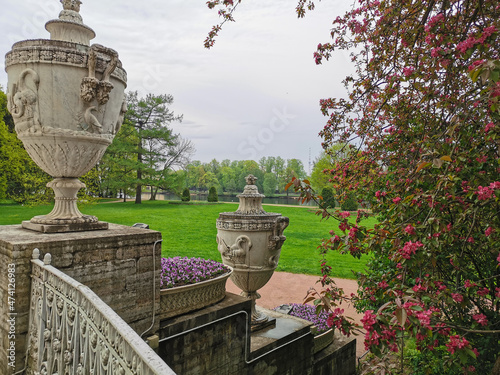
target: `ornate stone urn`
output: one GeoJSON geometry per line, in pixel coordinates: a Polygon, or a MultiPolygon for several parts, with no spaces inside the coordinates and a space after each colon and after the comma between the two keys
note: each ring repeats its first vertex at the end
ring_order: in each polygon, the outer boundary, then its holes
{"type": "Polygon", "coordinates": [[[8,108],[13,117],[17,134],[34,162],[55,179],[47,185],[55,191],[55,207],[48,215],[33,217],[31,221],[23,222],[23,227],[44,232],[55,232],[106,229],[108,224],[99,222],[95,216],[84,215],[77,209],[77,191],[85,185],[77,179],[96,165],[120,128],[126,108],[124,93],[126,85],[126,75],[115,51],[97,44],[90,45],[90,40],[95,37],[94,31],[84,24],[79,13],[81,1],[77,0],[61,0],[63,7],[58,19],[47,22],[45,26],[50,33],[51,39],[26,40],[14,44],[11,51],[6,55],[6,71],[8,75],[8,108]]]}
{"type": "Polygon", "coordinates": [[[247,184],[242,194],[238,195],[240,202],[238,211],[229,213],[220,213],[217,223],[217,237],[218,249],[221,254],[223,263],[233,268],[231,279],[242,291],[241,295],[252,300],[252,325],[264,324],[269,318],[255,309],[255,300],[261,296],[256,292],[269,281],[278,264],[282,245],[287,238],[282,233],[289,223],[289,219],[278,213],[266,213],[262,207],[262,200],[265,196],[259,193],[255,183],[256,177],[250,175],[246,178],[247,184]]]}

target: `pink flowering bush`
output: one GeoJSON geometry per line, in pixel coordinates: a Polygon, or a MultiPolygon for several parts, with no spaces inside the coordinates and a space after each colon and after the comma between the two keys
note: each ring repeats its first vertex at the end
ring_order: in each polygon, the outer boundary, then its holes
{"type": "MultiPolygon", "coordinates": [[[[346,14],[333,20],[329,42],[319,44],[312,57],[317,64],[326,63],[337,50],[348,50],[356,72],[344,79],[347,95],[319,100],[320,108],[327,121],[320,135],[326,152],[335,144],[347,145],[340,150],[343,156],[333,168],[325,171],[341,201],[354,196],[379,219],[374,229],[364,226],[362,220],[367,212],[360,210],[353,223],[340,212],[323,209],[318,214],[323,218],[332,217],[339,221],[320,245],[321,252],[335,251],[359,257],[363,254],[371,254],[366,273],[357,277],[360,286],[356,306],[364,314],[365,346],[381,357],[403,351],[407,340],[414,340],[422,358],[437,358],[448,372],[488,374],[495,364],[500,368],[500,218],[500,6],[498,0],[375,1],[359,0],[346,14]]],[[[323,290],[311,292],[311,297],[332,316],[331,323],[343,327],[346,334],[357,328],[339,312],[341,302],[356,298],[344,295],[329,277],[330,266],[323,260],[321,264],[323,290]]],[[[289,186],[301,192],[305,200],[318,199],[308,181],[294,179],[289,186]]],[[[314,1],[298,0],[297,12],[300,18],[314,8],[314,1]]],[[[208,3],[228,11],[235,10],[225,2],[215,0],[208,3]]],[[[417,367],[428,372],[426,360],[417,367]]]]}

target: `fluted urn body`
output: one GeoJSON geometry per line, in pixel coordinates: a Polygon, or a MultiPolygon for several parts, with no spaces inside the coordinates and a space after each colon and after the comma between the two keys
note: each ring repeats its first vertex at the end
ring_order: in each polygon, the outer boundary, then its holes
{"type": "Polygon", "coordinates": [[[238,210],[233,212],[220,213],[217,223],[217,237],[218,249],[221,254],[223,263],[232,267],[233,271],[231,278],[235,285],[242,290],[242,295],[252,300],[252,324],[258,324],[268,319],[255,309],[255,300],[261,296],[256,292],[269,281],[278,265],[282,246],[286,238],[283,233],[290,220],[278,213],[268,213],[263,210],[262,205],[263,195],[259,193],[255,182],[256,178],[250,174],[247,178],[247,184],[242,194],[238,195],[240,202],[238,210]]]}
{"type": "Polygon", "coordinates": [[[90,45],[90,40],[95,37],[94,31],[84,24],[79,12],[81,2],[77,0],[61,0],[64,8],[57,19],[47,22],[46,29],[51,33],[51,39],[26,40],[14,44],[11,51],[7,53],[5,66],[8,74],[8,108],[14,119],[16,133],[35,163],[55,179],[47,185],[55,191],[55,207],[48,215],[35,217],[29,222],[24,222],[23,226],[30,229],[45,231],[61,231],[105,229],[108,223],[99,223],[95,216],[83,215],[77,208],[77,191],[86,185],[77,180],[96,165],[120,128],[126,108],[124,101],[124,92],[126,85],[126,75],[115,51],[97,44],[90,45]]]}

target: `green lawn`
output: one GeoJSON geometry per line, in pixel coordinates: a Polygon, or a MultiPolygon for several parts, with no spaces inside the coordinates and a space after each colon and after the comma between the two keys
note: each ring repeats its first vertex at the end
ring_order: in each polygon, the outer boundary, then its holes
{"type": "MultiPolygon", "coordinates": [[[[80,207],[82,212],[98,216],[100,220],[125,225],[132,225],[139,222],[149,224],[151,229],[160,231],[163,237],[162,252],[165,257],[178,256],[201,257],[220,261],[220,255],[217,250],[216,237],[216,220],[220,212],[229,212],[237,210],[237,204],[230,203],[190,205],[169,204],[164,201],[144,201],[142,205],[136,205],[132,202],[122,203],[104,203],[80,207]]],[[[328,232],[336,227],[334,219],[321,221],[314,213],[314,209],[290,206],[288,207],[264,205],[264,209],[269,212],[278,212],[290,218],[290,224],[284,233],[287,239],[283,246],[278,271],[320,275],[319,265],[320,257],[317,247],[323,237],[329,236],[328,232]]],[[[49,213],[51,206],[24,207],[13,205],[0,205],[0,225],[17,224],[34,216],[49,213]]],[[[355,278],[351,270],[362,271],[366,262],[366,257],[358,260],[348,255],[341,255],[331,252],[328,256],[329,263],[333,268],[333,276],[344,278],[355,278]]],[[[376,219],[370,218],[369,224],[374,225],[376,219]]]]}

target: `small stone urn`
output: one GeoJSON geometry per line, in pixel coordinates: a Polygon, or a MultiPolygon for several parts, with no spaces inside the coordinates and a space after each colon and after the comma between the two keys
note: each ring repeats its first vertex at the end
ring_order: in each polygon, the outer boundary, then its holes
{"type": "Polygon", "coordinates": [[[99,222],[95,216],[84,215],[77,209],[77,191],[85,185],[77,179],[96,165],[120,128],[126,108],[124,93],[126,85],[126,74],[115,50],[96,44],[90,45],[90,40],[95,37],[94,31],[84,24],[79,13],[81,1],[77,0],[61,0],[64,9],[59,13],[59,18],[48,22],[45,27],[50,33],[51,39],[26,40],[14,44],[11,51],[7,53],[5,67],[8,74],[8,86],[7,90],[8,108],[14,119],[16,133],[35,163],[55,179],[47,185],[55,191],[55,207],[48,215],[33,217],[31,221],[23,222],[23,227],[44,232],[58,232],[103,229],[107,229],[107,223],[99,222]]]}
{"type": "Polygon", "coordinates": [[[241,295],[252,300],[252,325],[264,324],[269,318],[255,309],[255,300],[261,296],[256,292],[269,281],[278,264],[281,248],[286,238],[283,234],[284,230],[289,224],[289,219],[278,213],[266,213],[262,207],[262,200],[265,196],[259,193],[255,182],[257,178],[250,174],[246,179],[247,184],[242,194],[238,195],[240,201],[238,211],[229,213],[220,213],[217,223],[217,237],[218,249],[221,254],[223,263],[233,268],[231,279],[242,291],[241,295]]]}

